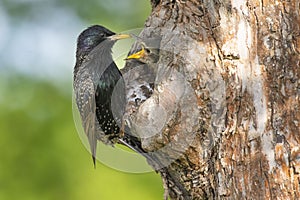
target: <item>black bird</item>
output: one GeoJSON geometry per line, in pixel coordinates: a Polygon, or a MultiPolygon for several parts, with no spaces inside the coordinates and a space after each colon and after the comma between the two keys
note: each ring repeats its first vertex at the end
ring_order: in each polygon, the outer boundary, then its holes
{"type": "Polygon", "coordinates": [[[77,105],[81,118],[83,127],[89,142],[94,165],[95,165],[97,142],[99,140],[106,144],[110,144],[112,145],[117,142],[120,135],[120,126],[122,119],[122,115],[124,111],[125,98],[124,81],[121,73],[112,59],[111,50],[116,41],[120,39],[129,38],[129,35],[121,34],[116,34],[102,26],[98,25],[94,25],[83,31],[79,36],[77,41],[76,62],[74,69],[74,81],[73,86],[77,105]]]}

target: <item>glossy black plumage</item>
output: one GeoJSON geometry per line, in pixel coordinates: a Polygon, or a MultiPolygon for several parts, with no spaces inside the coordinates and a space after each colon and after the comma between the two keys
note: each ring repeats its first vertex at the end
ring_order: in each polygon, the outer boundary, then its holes
{"type": "Polygon", "coordinates": [[[125,98],[124,91],[124,82],[122,78],[122,75],[116,65],[113,61],[111,53],[111,49],[117,39],[121,39],[126,37],[114,37],[119,35],[99,25],[95,25],[86,29],[79,35],[77,43],[76,60],[76,64],[74,68],[74,89],[76,101],[81,118],[83,127],[88,139],[94,163],[96,154],[97,140],[99,140],[107,144],[114,144],[117,140],[120,130],[121,118],[124,111],[125,98]],[[118,95],[113,95],[114,93],[118,95]]]}

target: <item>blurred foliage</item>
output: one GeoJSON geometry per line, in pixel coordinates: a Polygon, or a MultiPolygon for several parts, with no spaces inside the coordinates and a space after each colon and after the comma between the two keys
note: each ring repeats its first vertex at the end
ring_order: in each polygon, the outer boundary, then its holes
{"type": "Polygon", "coordinates": [[[158,175],[154,173],[142,174],[128,174],[116,171],[104,166],[98,162],[95,170],[92,164],[90,155],[83,146],[76,132],[72,115],[72,107],[71,96],[47,82],[39,80],[35,80],[14,74],[13,76],[1,76],[0,87],[0,128],[1,132],[0,139],[0,147],[1,151],[0,158],[0,199],[20,199],[24,200],[29,199],[68,199],[77,200],[87,199],[91,200],[102,199],[121,199],[125,200],[144,199],[162,199],[162,184],[158,175]]]}
{"type": "Polygon", "coordinates": [[[121,30],[125,28],[127,29],[131,28],[142,27],[146,18],[150,12],[150,0],[106,0],[108,1],[100,0],[88,0],[84,1],[76,0],[55,0],[51,1],[43,0],[32,0],[34,1],[26,0],[3,0],[2,4],[6,9],[9,14],[18,20],[26,18],[31,20],[44,14],[49,12],[49,10],[57,8],[63,8],[71,11],[75,13],[78,17],[84,21],[89,24],[101,24],[105,26],[109,27],[114,30],[121,30]]]}
{"type": "MultiPolygon", "coordinates": [[[[95,170],[93,166],[90,155],[83,145],[76,131],[72,114],[72,83],[66,81],[71,80],[72,74],[62,80],[43,79],[34,75],[34,71],[39,69],[43,70],[43,66],[35,66],[24,74],[7,70],[14,67],[10,62],[5,66],[0,66],[0,169],[0,200],[13,200],[18,199],[27,200],[44,199],[42,200],[64,199],[80,200],[84,199],[93,200],[104,200],[119,199],[126,200],[143,199],[147,200],[162,199],[163,193],[162,184],[159,175],[154,173],[140,174],[127,174],[109,168],[98,162],[95,170]]],[[[148,0],[112,0],[108,1],[98,0],[81,1],[77,0],[1,0],[0,5],[9,18],[9,22],[16,30],[19,24],[35,23],[42,28],[48,25],[43,23],[43,19],[55,16],[56,12],[69,12],[74,16],[74,21],[81,21],[77,24],[101,24],[115,31],[139,27],[143,26],[144,22],[150,11],[150,4],[148,0]]],[[[50,63],[50,59],[38,63],[50,63]]],[[[37,44],[32,44],[32,48],[38,48],[37,44]]],[[[15,48],[22,51],[22,45],[15,48]]],[[[75,63],[69,63],[71,69],[75,63]]],[[[72,53],[75,49],[67,49],[72,53]]],[[[79,31],[84,27],[77,27],[79,31]]],[[[7,45],[11,44],[8,39],[7,45]]],[[[19,59],[16,54],[15,59],[19,59]]],[[[40,59],[36,57],[32,59],[40,59]]]]}

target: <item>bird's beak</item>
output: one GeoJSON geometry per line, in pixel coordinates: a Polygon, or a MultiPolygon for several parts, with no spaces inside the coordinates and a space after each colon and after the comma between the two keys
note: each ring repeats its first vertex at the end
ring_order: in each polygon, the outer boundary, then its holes
{"type": "Polygon", "coordinates": [[[114,35],[107,37],[111,40],[117,40],[124,39],[132,37],[131,36],[127,34],[117,34],[115,35],[114,35]]]}
{"type": "Polygon", "coordinates": [[[135,59],[139,59],[145,56],[145,50],[143,46],[142,49],[143,50],[141,50],[136,53],[130,55],[124,60],[135,59]]]}

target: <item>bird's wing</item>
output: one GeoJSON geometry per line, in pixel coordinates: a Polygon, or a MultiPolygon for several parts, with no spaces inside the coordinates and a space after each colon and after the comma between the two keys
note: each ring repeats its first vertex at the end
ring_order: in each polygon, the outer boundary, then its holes
{"type": "Polygon", "coordinates": [[[82,75],[76,82],[76,98],[77,104],[80,114],[84,131],[86,133],[89,142],[94,164],[95,164],[96,149],[97,145],[96,132],[96,127],[97,129],[95,122],[96,118],[95,111],[96,113],[95,91],[95,87],[91,77],[87,74],[88,75],[82,75]]]}

